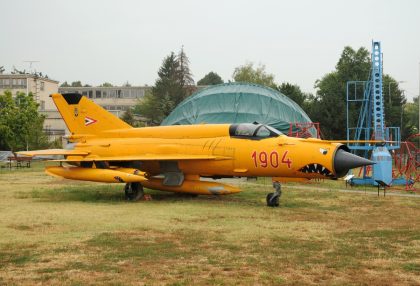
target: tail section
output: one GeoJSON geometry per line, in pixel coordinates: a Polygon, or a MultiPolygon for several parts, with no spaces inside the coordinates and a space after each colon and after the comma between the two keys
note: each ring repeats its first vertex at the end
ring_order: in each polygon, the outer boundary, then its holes
{"type": "Polygon", "coordinates": [[[64,120],[69,130],[73,134],[95,134],[103,131],[115,129],[124,129],[131,128],[131,126],[82,95],[76,93],[60,94],[56,93],[51,95],[52,98],[57,108],[64,120]]]}

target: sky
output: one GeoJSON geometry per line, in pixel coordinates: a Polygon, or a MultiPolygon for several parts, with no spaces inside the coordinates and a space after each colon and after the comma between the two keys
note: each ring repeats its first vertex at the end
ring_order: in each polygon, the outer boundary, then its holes
{"type": "Polygon", "coordinates": [[[173,51],[177,53],[183,45],[190,62],[190,68],[196,82],[211,70],[217,73],[226,81],[231,80],[234,69],[249,62],[266,65],[266,72],[275,74],[275,82],[288,82],[299,85],[303,91],[315,93],[315,81],[334,69],[344,47],[349,46],[354,48],[365,47],[370,51],[372,39],[381,41],[384,58],[384,71],[396,79],[409,99],[419,94],[420,46],[420,0],[354,0],[350,1],[332,0],[296,0],[292,1],[272,0],[249,1],[245,0],[178,0],[174,1],[108,0],[0,0],[1,13],[0,22],[0,64],[8,72],[14,67],[28,70],[30,65],[27,61],[39,61],[31,67],[61,82],[81,81],[93,85],[109,82],[118,86],[128,81],[133,85],[153,85],[157,77],[157,72],[164,58],[173,51]]]}

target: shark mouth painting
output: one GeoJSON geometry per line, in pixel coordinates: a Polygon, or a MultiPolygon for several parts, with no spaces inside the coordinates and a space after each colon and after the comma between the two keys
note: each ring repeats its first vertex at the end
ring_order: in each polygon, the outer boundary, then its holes
{"type": "Polygon", "coordinates": [[[318,174],[329,177],[333,176],[333,173],[329,170],[320,164],[316,164],[309,164],[303,167],[299,170],[300,172],[309,174],[310,173],[318,174]]]}

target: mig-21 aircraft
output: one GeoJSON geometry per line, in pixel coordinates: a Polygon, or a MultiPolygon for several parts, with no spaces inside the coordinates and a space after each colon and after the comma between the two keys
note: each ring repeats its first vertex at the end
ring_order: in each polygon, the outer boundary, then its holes
{"type": "Polygon", "coordinates": [[[59,166],[46,166],[46,173],[68,179],[112,183],[125,183],[124,191],[126,199],[134,201],[143,198],[143,187],[156,190],[201,195],[225,195],[241,192],[239,188],[225,184],[199,178],[273,177],[275,192],[267,194],[267,206],[278,206],[281,193],[280,184],[276,178],[303,178],[307,179],[320,178],[336,179],[345,176],[350,169],[372,164],[370,160],[351,154],[346,146],[338,142],[320,140],[311,138],[307,139],[288,137],[272,127],[258,123],[182,125],[134,128],[85,97],[77,93],[57,94],[51,96],[71,134],[66,137],[69,143],[65,149],[56,149],[18,152],[26,156],[49,155],[63,155],[59,166]]]}

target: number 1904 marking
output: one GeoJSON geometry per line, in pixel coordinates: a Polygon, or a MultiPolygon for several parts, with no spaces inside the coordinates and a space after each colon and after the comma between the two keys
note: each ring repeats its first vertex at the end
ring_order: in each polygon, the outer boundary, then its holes
{"type": "MultiPolygon", "coordinates": [[[[255,167],[260,167],[265,168],[269,166],[269,165],[274,168],[278,168],[279,166],[279,155],[277,151],[272,151],[272,152],[268,154],[267,152],[263,151],[260,152],[254,151],[251,156],[254,162],[255,167]]],[[[288,151],[284,151],[282,158],[280,163],[285,164],[286,164],[289,169],[291,168],[292,162],[289,158],[287,158],[288,151]]]]}

